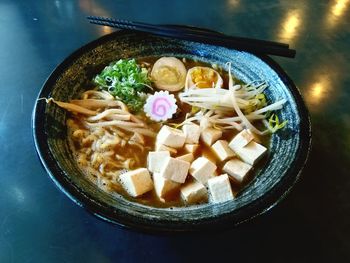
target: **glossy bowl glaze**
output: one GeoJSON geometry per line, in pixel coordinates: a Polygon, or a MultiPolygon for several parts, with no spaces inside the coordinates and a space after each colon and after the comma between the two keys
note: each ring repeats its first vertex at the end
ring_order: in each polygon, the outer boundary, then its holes
{"type": "Polygon", "coordinates": [[[174,232],[208,230],[234,226],[257,216],[268,210],[284,197],[298,179],[307,158],[311,142],[311,133],[308,113],[299,92],[291,80],[275,62],[268,57],[255,55],[230,49],[191,42],[157,37],[145,34],[123,31],[119,31],[103,37],[84,46],[65,59],[53,72],[47,80],[37,98],[50,97],[63,102],[78,97],[81,92],[92,87],[91,79],[111,62],[123,58],[134,58],[152,56],[170,56],[183,57],[217,64],[227,70],[227,62],[232,62],[232,73],[238,78],[246,82],[259,79],[266,80],[270,86],[265,93],[271,102],[285,97],[288,101],[279,114],[280,119],[288,120],[287,127],[272,136],[266,165],[256,171],[256,176],[233,201],[220,204],[207,204],[178,208],[154,208],[129,201],[121,196],[112,196],[100,190],[92,183],[85,178],[76,163],[68,145],[66,126],[67,112],[52,104],[46,105],[45,100],[38,100],[33,111],[33,133],[37,152],[43,165],[51,178],[59,188],[76,203],[104,220],[135,229],[156,232],[174,232]]]}

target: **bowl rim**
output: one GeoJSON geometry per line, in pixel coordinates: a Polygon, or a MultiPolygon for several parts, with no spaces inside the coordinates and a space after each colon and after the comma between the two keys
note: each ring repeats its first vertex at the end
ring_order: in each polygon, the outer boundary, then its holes
{"type": "Polygon", "coordinates": [[[165,220],[159,220],[155,223],[154,221],[130,216],[129,214],[117,210],[112,207],[97,201],[90,197],[65,177],[61,169],[51,153],[47,140],[47,135],[44,128],[45,123],[44,119],[44,115],[39,115],[46,106],[39,99],[45,97],[44,94],[49,94],[53,85],[62,72],[70,63],[81,56],[84,52],[123,35],[137,33],[126,30],[120,30],[98,38],[82,46],[66,57],[62,62],[58,64],[45,81],[38,94],[32,114],[32,131],[35,148],[42,165],[55,185],[74,202],[99,218],[111,223],[124,227],[141,231],[154,233],[158,232],[162,233],[167,232],[195,232],[201,230],[214,230],[232,227],[251,220],[265,213],[282,201],[300,178],[303,169],[307,161],[311,148],[312,136],[310,116],[301,94],[299,90],[291,79],[281,67],[280,65],[267,55],[262,55],[252,54],[267,64],[279,77],[284,84],[288,83],[287,87],[294,99],[299,112],[300,122],[300,146],[297,151],[295,160],[293,163],[293,169],[289,169],[281,180],[262,196],[250,203],[224,216],[208,220],[202,220],[194,223],[186,221],[177,222],[165,220]]]}

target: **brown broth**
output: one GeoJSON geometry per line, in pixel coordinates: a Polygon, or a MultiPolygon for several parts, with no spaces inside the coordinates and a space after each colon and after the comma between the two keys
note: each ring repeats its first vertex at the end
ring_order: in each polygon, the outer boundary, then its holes
{"type": "MultiPolygon", "coordinates": [[[[140,203],[148,206],[165,208],[168,207],[176,207],[187,206],[181,198],[179,191],[174,192],[167,197],[165,202],[160,201],[154,190],[151,191],[137,198],[134,198],[127,194],[118,181],[115,181],[110,189],[110,193],[113,194],[117,193],[122,195],[128,200],[140,203]]],[[[219,161],[213,150],[202,142],[200,142],[198,150],[194,154],[195,159],[201,156],[205,157],[217,165],[217,169],[216,174],[219,175],[224,173],[222,169],[225,162],[219,161]]],[[[137,152],[140,159],[139,164],[133,168],[147,167],[147,159],[148,153],[146,150],[143,154],[138,147],[129,146],[117,149],[116,152],[126,156],[133,156],[137,152]]],[[[192,106],[182,103],[177,99],[178,110],[172,119],[165,122],[162,124],[177,123],[184,122],[186,113],[190,112],[192,106]]],[[[235,196],[250,182],[254,179],[255,175],[254,170],[243,183],[231,182],[233,192],[235,196]]],[[[150,70],[154,62],[160,57],[148,57],[138,59],[138,63],[146,67],[150,70]]],[[[136,116],[143,118],[153,131],[157,132],[161,129],[161,124],[153,122],[146,117],[144,113],[141,113],[136,116]]],[[[197,66],[202,66],[211,67],[210,64],[187,59],[184,63],[187,69],[197,66]]],[[[234,130],[224,130],[220,140],[225,140],[229,142],[238,132],[234,130]]],[[[228,73],[219,68],[217,69],[224,81],[224,87],[228,87],[228,73]]],[[[155,138],[151,139],[147,138],[145,145],[151,151],[155,151],[155,138]]],[[[267,148],[270,140],[270,136],[258,137],[258,140],[267,148]]],[[[253,170],[263,167],[266,161],[266,157],[256,165],[253,170]]],[[[175,157],[180,156],[186,153],[184,149],[180,149],[175,157]]],[[[193,180],[192,176],[188,176],[186,182],[193,180]]],[[[243,83],[236,79],[234,80],[238,83],[243,83]]],[[[177,97],[177,93],[173,94],[177,97]]]]}

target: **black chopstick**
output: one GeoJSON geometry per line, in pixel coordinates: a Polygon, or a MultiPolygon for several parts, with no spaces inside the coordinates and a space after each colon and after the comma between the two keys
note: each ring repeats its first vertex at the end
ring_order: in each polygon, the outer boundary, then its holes
{"type": "Polygon", "coordinates": [[[209,44],[218,45],[259,54],[267,54],[293,58],[295,55],[295,50],[289,49],[287,44],[269,41],[245,38],[227,36],[223,34],[204,30],[206,29],[200,29],[188,27],[179,27],[148,24],[144,23],[127,21],[100,17],[88,16],[87,18],[90,23],[114,27],[122,29],[126,29],[145,32],[161,36],[170,37],[186,40],[209,44]]]}
{"type": "Polygon", "coordinates": [[[146,27],[150,29],[159,30],[166,30],[170,32],[186,34],[191,34],[202,35],[209,36],[207,35],[219,36],[223,39],[233,40],[266,45],[280,47],[289,48],[289,44],[277,42],[247,38],[240,37],[228,36],[222,33],[217,32],[207,29],[199,28],[191,26],[173,25],[157,25],[140,22],[136,22],[125,20],[109,18],[104,17],[88,16],[87,19],[91,21],[103,21],[121,25],[129,26],[133,30],[137,30],[138,27],[142,28],[146,27]]]}

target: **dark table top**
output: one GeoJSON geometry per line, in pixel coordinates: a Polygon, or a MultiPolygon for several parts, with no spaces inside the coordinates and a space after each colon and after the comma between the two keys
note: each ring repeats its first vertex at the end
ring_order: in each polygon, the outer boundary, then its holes
{"type": "Polygon", "coordinates": [[[229,256],[233,260],[249,262],[350,262],[350,175],[349,171],[350,151],[350,1],[344,0],[316,1],[248,1],[238,0],[216,1],[191,0],[167,1],[88,0],[22,1],[0,0],[0,186],[0,262],[134,262],[138,261],[155,262],[175,262],[195,260],[212,261],[229,256]],[[234,35],[288,42],[298,51],[296,59],[274,58],[295,82],[302,94],[310,111],[313,128],[313,149],[301,179],[283,202],[263,216],[234,229],[209,235],[173,236],[160,236],[134,232],[102,221],[76,205],[54,186],[41,165],[34,149],[31,126],[31,115],[37,94],[48,75],[63,59],[80,46],[112,31],[108,28],[98,27],[87,23],[85,15],[103,15],[144,22],[174,24],[187,24],[210,28],[234,35]]]}

